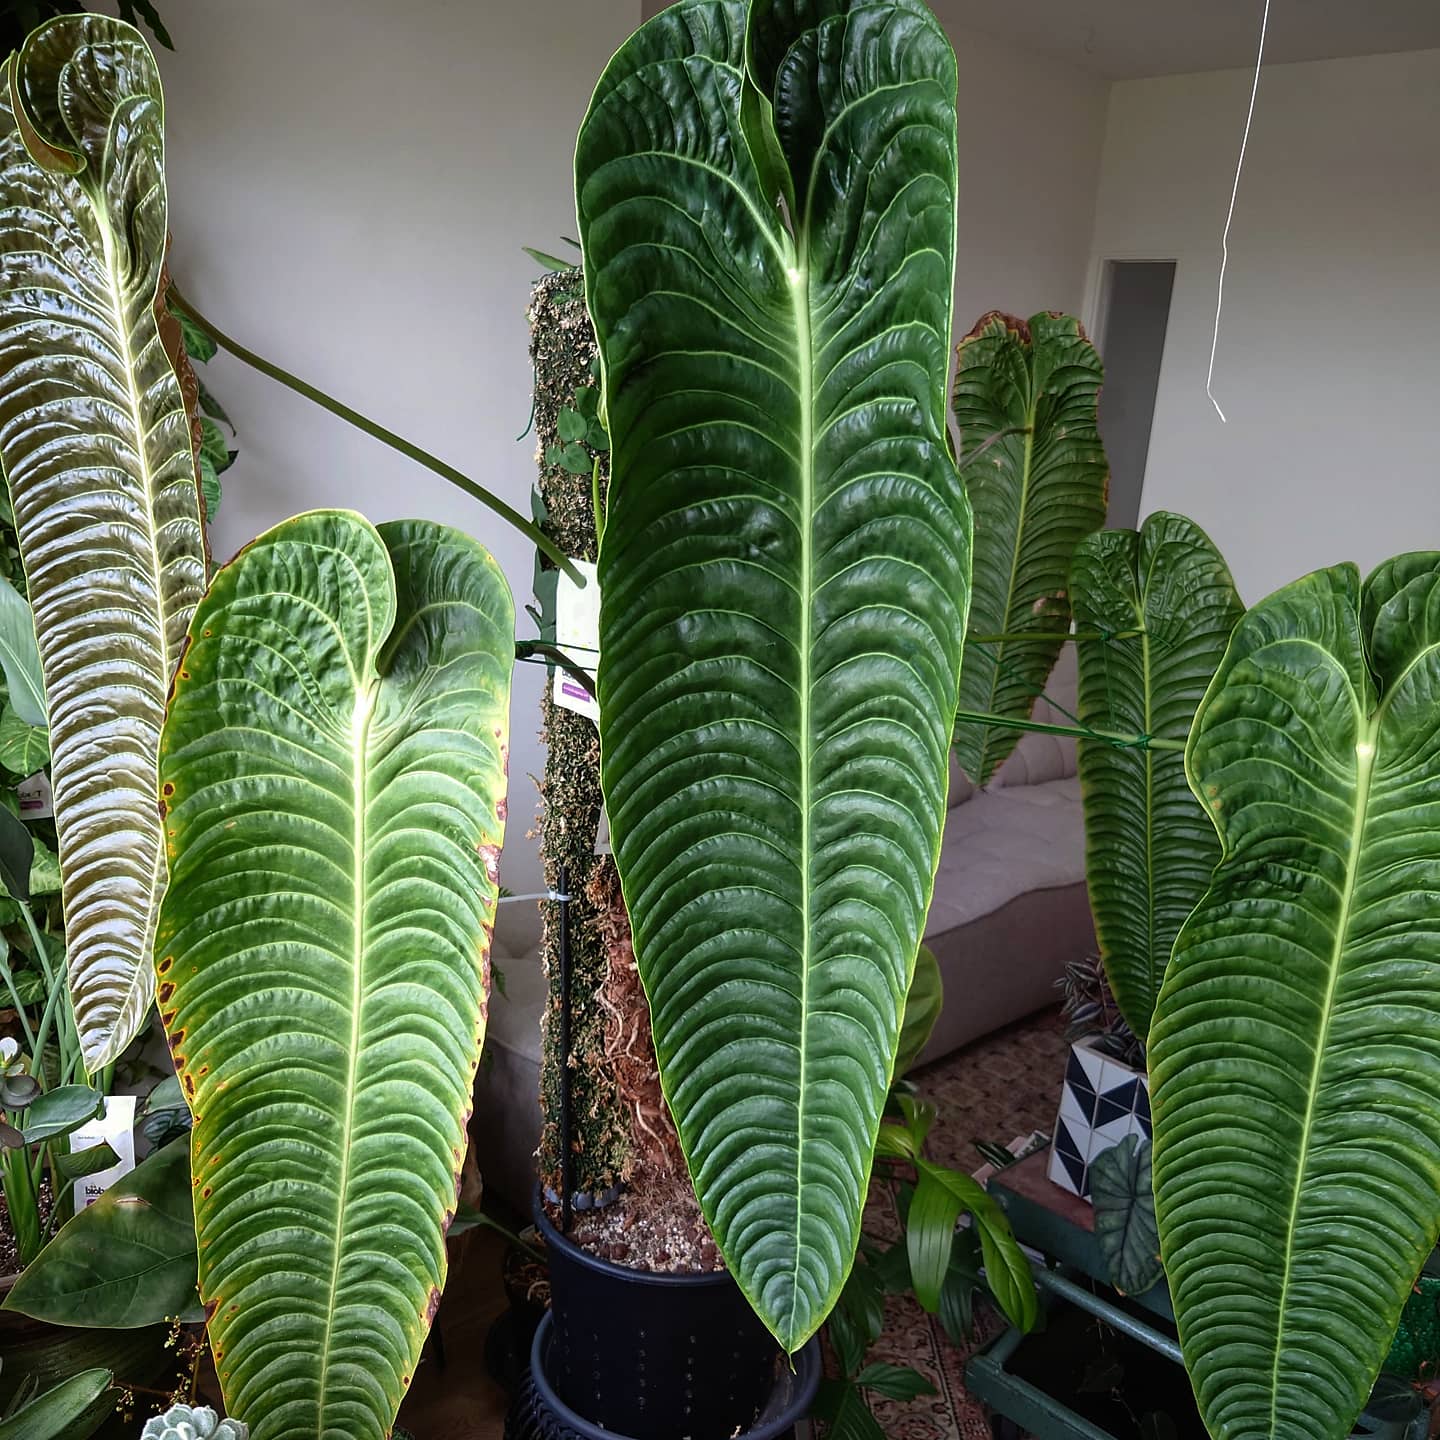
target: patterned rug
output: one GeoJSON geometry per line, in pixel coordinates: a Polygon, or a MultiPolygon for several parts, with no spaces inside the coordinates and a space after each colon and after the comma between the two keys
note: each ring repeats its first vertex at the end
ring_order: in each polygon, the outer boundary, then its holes
{"type": "MultiPolygon", "coordinates": [[[[987,1037],[911,1076],[923,1096],[937,1106],[938,1116],[927,1147],[930,1159],[971,1173],[984,1163],[973,1142],[988,1141],[1003,1145],[1034,1130],[1051,1131],[1058,1107],[1067,1046],[1057,1010],[1048,1010],[987,1037]]],[[[904,1402],[873,1398],[871,1407],[888,1440],[990,1440],[991,1432],[982,1405],[967,1394],[963,1380],[965,1362],[972,1349],[958,1349],[911,1297],[892,1297],[887,1303],[885,1331],[868,1358],[913,1366],[934,1383],[938,1394],[904,1402]]],[[[899,1237],[898,1219],[887,1199],[872,1201],[866,1216],[866,1232],[890,1242],[899,1237]]],[[[1002,1321],[977,1309],[977,1348],[999,1331],[1002,1321]]]]}

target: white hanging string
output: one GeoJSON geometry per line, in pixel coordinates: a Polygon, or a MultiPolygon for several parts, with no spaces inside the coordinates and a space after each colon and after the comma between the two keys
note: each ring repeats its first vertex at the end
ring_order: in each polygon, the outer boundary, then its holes
{"type": "Polygon", "coordinates": [[[1229,257],[1229,240],[1254,114],[1264,56],[1271,0],[1265,0],[1259,44],[1248,110],[1222,240],[1222,258],[1218,282],[1215,319],[1206,389],[1207,395],[1223,423],[1228,423],[1224,412],[1213,393],[1213,383],[1224,298],[1224,289],[1229,257]]]}

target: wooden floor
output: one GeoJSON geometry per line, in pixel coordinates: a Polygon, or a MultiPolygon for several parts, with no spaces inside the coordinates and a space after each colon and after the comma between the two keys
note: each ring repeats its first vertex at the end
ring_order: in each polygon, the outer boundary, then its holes
{"type": "Polygon", "coordinates": [[[504,1244],[490,1229],[470,1232],[463,1252],[451,1271],[436,1322],[443,1342],[443,1367],[433,1346],[428,1346],[409,1395],[401,1409],[398,1423],[420,1440],[501,1440],[508,1397],[490,1378],[484,1365],[484,1344],[489,1325],[507,1306],[500,1278],[504,1244]]]}

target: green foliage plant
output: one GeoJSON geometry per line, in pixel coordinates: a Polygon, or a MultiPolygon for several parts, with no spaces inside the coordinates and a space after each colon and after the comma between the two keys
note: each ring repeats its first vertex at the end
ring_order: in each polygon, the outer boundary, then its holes
{"type": "Polygon", "coordinates": [[[602,774],[614,850],[651,1011],[660,1075],[702,1209],[733,1275],[785,1350],[801,1347],[833,1306],[853,1262],[871,1163],[938,856],[968,591],[970,517],[945,430],[956,202],[956,62],[947,38],[922,0],[875,0],[803,8],[768,0],[685,0],[647,23],[621,48],[601,78],[577,144],[577,197],[587,298],[600,346],[612,469],[600,554],[602,774]]]}

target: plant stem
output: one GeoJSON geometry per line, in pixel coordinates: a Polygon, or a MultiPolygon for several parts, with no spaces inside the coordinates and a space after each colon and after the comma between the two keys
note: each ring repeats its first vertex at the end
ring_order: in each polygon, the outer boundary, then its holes
{"type": "Polygon", "coordinates": [[[1004,717],[986,713],[961,710],[956,715],[957,723],[970,722],[991,725],[1001,728],[1107,742],[1119,748],[1134,748],[1183,753],[1185,746],[1183,741],[1052,724],[1004,717]]]}
{"type": "Polygon", "coordinates": [[[30,1265],[42,1247],[42,1241],[37,1198],[27,1148],[22,1145],[15,1148],[6,1148],[0,1161],[0,1186],[3,1190],[11,1228],[22,1265],[30,1265]]]}
{"type": "Polygon", "coordinates": [[[586,580],[569,559],[540,529],[511,506],[454,467],[240,344],[209,321],[172,284],[168,292],[168,302],[182,311],[221,348],[243,362],[450,482],[510,523],[583,589],[586,580]]]}
{"type": "Polygon", "coordinates": [[[0,962],[0,978],[4,982],[24,1034],[28,1051],[38,1064],[35,1045],[35,1036],[25,1007],[19,997],[14,981],[13,971],[9,961],[8,951],[0,962]]]}
{"type": "MultiPolygon", "coordinates": [[[[1033,631],[988,635],[968,635],[966,639],[972,643],[990,645],[1009,644],[1056,639],[1056,632],[1033,631]]],[[[1113,632],[1099,631],[1067,631],[1060,634],[1063,641],[1090,642],[1101,642],[1137,638],[1146,633],[1140,629],[1130,629],[1113,632]]]]}

